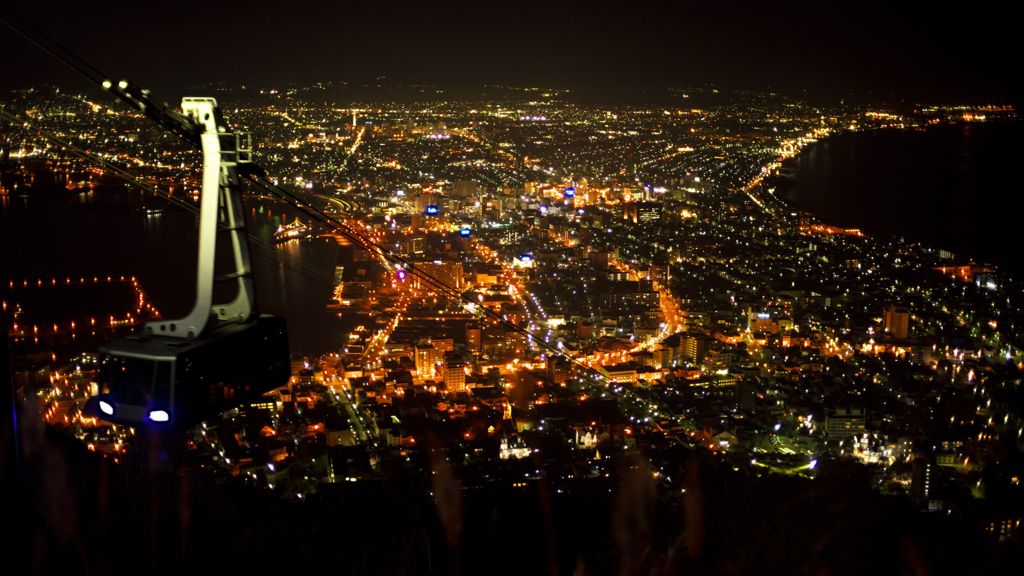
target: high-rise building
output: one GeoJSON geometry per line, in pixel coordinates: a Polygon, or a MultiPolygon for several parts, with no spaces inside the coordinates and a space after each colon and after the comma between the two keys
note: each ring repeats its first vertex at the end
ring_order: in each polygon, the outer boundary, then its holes
{"type": "Polygon", "coordinates": [[[418,377],[422,379],[430,379],[434,378],[435,366],[443,356],[434,346],[432,341],[426,340],[422,340],[415,345],[415,365],[418,377]]]}
{"type": "Polygon", "coordinates": [[[668,285],[671,279],[671,267],[667,264],[662,265],[652,264],[649,270],[649,278],[663,285],[668,285]]]}
{"type": "Polygon", "coordinates": [[[577,329],[576,333],[578,338],[585,339],[593,338],[595,331],[594,322],[587,320],[580,320],[577,324],[577,329]]]}
{"type": "Polygon", "coordinates": [[[434,347],[438,352],[440,354],[444,354],[453,350],[454,350],[454,342],[453,338],[432,338],[432,342],[434,347]]]}
{"type": "Polygon", "coordinates": [[[643,201],[641,202],[635,202],[624,205],[624,219],[639,224],[651,224],[656,222],[662,217],[662,203],[643,201]]]}
{"type": "Polygon", "coordinates": [[[884,328],[886,333],[890,334],[894,339],[901,340],[908,338],[909,334],[909,324],[910,314],[908,310],[898,308],[891,306],[885,311],[885,317],[884,328]]]}
{"type": "Polygon", "coordinates": [[[569,359],[565,357],[557,355],[553,355],[548,358],[546,366],[547,376],[550,381],[556,384],[562,384],[568,381],[571,374],[571,363],[569,359]]]}
{"type": "Polygon", "coordinates": [[[913,460],[911,482],[911,496],[922,508],[928,507],[933,495],[939,470],[934,457],[929,454],[924,454],[918,453],[913,460]]]}
{"type": "Polygon", "coordinates": [[[707,339],[704,335],[693,333],[684,333],[680,340],[680,350],[682,358],[687,361],[696,364],[702,363],[706,355],[708,346],[707,339]]]}
{"type": "MultiPolygon", "coordinates": [[[[449,287],[461,290],[464,284],[463,277],[463,264],[460,262],[445,262],[438,260],[437,261],[419,262],[415,263],[416,268],[449,287]]],[[[415,280],[418,288],[421,284],[421,280],[418,275],[415,280]]],[[[429,284],[424,287],[430,288],[429,284]]]]}
{"type": "Polygon", "coordinates": [[[839,407],[826,416],[826,434],[831,439],[839,440],[848,439],[855,435],[863,433],[866,425],[866,419],[865,410],[860,407],[839,407]]]}
{"type": "Polygon", "coordinates": [[[449,392],[462,392],[466,390],[466,378],[465,369],[466,363],[461,354],[452,351],[444,354],[444,363],[445,367],[444,374],[444,383],[449,392]]]}
{"type": "Polygon", "coordinates": [[[466,348],[474,353],[479,353],[481,348],[481,327],[479,322],[471,321],[466,323],[466,348]]]}
{"type": "Polygon", "coordinates": [[[412,254],[422,254],[425,249],[425,238],[422,236],[415,236],[402,242],[402,247],[405,252],[412,254]]]}
{"type": "Polygon", "coordinates": [[[504,204],[501,198],[490,198],[492,199],[480,200],[483,207],[484,215],[492,218],[501,219],[504,215],[504,204]]]}

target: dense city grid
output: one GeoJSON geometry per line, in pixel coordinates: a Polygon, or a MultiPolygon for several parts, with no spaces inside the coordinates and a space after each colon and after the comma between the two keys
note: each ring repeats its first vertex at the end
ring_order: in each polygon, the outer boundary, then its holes
{"type": "MultiPolygon", "coordinates": [[[[1013,109],[998,107],[919,107],[911,111],[819,106],[773,94],[679,88],[648,104],[596,104],[565,90],[489,86],[470,99],[428,87],[317,85],[269,89],[205,87],[195,93],[216,96],[230,124],[252,133],[256,156],[271,178],[469,299],[457,299],[337,235],[330,225],[299,214],[281,221],[275,245],[335,240],[353,252],[351,261],[335,270],[298,270],[331,283],[332,301],[323,313],[355,319],[342,347],[320,355],[296,349],[289,385],[202,424],[189,433],[185,461],[285,500],[306,500],[343,483],[373,482],[395,466],[424,477],[425,492],[444,501],[446,481],[468,490],[546,490],[552,499],[590,489],[627,469],[642,472],[659,494],[681,494],[688,486],[685,454],[699,453],[748,477],[815,477],[850,466],[864,470],[877,493],[901,497],[925,512],[964,518],[997,541],[1020,537],[1023,465],[1018,452],[1024,428],[1021,382],[1023,301],[1019,279],[944,250],[830,225],[790,206],[775,193],[793,175],[790,160],[805,146],[840,132],[883,129],[919,130],[938,123],[1012,120],[1013,109]],[[512,330],[481,311],[489,310],[534,336],[512,330]]],[[[14,93],[2,104],[3,196],[28,191],[44,168],[68,189],[125,187],[95,160],[113,163],[145,182],[194,205],[198,187],[198,154],[104,96],[39,89],[14,93]],[[87,150],[92,159],[68,153],[57,140],[87,150]]],[[[21,390],[46,420],[115,462],[129,457],[137,433],[83,415],[94,375],[92,353],[65,354],[66,334],[119,335],[160,314],[135,278],[5,278],[4,311],[14,313],[10,334],[16,350],[53,353],[21,390]],[[49,285],[93,285],[104,281],[124,290],[131,309],[100,318],[60,318],[43,323],[24,297],[49,285]]],[[[272,206],[274,200],[253,188],[250,201],[272,206]]]]}

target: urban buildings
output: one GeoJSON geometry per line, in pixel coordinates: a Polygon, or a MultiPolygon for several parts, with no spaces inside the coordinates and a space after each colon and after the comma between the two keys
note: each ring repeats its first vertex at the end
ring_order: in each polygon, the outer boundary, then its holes
{"type": "MultiPolygon", "coordinates": [[[[300,222],[273,198],[253,191],[247,207],[253,232],[285,230],[260,270],[298,326],[308,327],[288,386],[206,422],[185,440],[189,460],[210,475],[276,500],[358,502],[363,489],[386,501],[374,487],[394,482],[429,504],[509,498],[517,506],[538,494],[570,509],[585,501],[615,505],[608,492],[633,482],[680,518],[698,468],[747,487],[796,486],[788,495],[827,486],[837,476],[864,478],[861,495],[900,498],[921,513],[940,513],[984,530],[995,541],[1020,539],[1021,494],[1019,452],[1024,419],[1018,398],[1022,357],[1020,284],[994,268],[975,268],[942,251],[829,225],[794,209],[773,192],[786,162],[807,145],[840,132],[930,125],[935,113],[898,114],[854,107],[824,107],[762,93],[674,92],[671,106],[582,105],[561,90],[494,89],[495,96],[471,102],[448,96],[331,102],[309,86],[265,89],[258,97],[230,91],[217,95],[232,106],[232,121],[253,130],[269,175],[368,240],[360,246],[327,221],[300,222]]],[[[137,436],[81,414],[96,370],[76,339],[109,337],[157,314],[149,285],[114,274],[108,282],[125,290],[104,316],[54,317],[30,292],[89,285],[86,275],[6,278],[3,307],[13,319],[9,338],[26,360],[18,381],[45,421],[112,459],[123,459],[137,436]]],[[[98,158],[115,158],[136,173],[191,201],[197,185],[192,151],[94,97],[38,90],[13,96],[3,107],[50,134],[83,141],[98,158]]],[[[40,138],[33,128],[5,132],[4,197],[15,197],[45,172],[78,202],[111,190],[110,174],[40,138]]],[[[175,208],[167,207],[161,224],[170,227],[175,208]]]]}

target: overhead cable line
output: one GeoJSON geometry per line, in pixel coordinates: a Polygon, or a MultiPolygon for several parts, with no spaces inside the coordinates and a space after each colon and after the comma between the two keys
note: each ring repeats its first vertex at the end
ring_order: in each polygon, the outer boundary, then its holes
{"type": "MultiPolygon", "coordinates": [[[[508,320],[500,314],[481,306],[466,295],[415,266],[406,259],[368,239],[331,216],[268,180],[259,167],[247,175],[250,180],[264,190],[280,198],[288,204],[325,224],[332,226],[337,233],[357,244],[369,248],[380,257],[393,264],[400,263],[402,267],[452,300],[472,305],[473,311],[477,310],[507,330],[521,334],[547,350],[565,358],[578,367],[607,381],[606,377],[597,370],[585,364],[521,326],[508,320]]],[[[0,15],[1,22],[50,55],[144,114],[163,128],[176,134],[194,145],[198,146],[198,132],[191,132],[184,127],[183,116],[164,105],[149,100],[149,92],[122,80],[115,84],[98,69],[27,24],[15,24],[10,21],[9,11],[4,10],[0,15]]]]}
{"type": "MultiPolygon", "coordinates": [[[[53,145],[63,148],[84,161],[94,164],[115,174],[127,183],[145,191],[161,197],[170,203],[194,214],[198,213],[197,207],[154,186],[140,180],[128,171],[121,167],[81,148],[70,142],[55,136],[38,127],[32,129],[41,138],[53,145]]],[[[281,262],[282,265],[300,274],[313,281],[328,287],[333,288],[330,277],[322,272],[300,261],[296,264],[303,269],[299,269],[287,262],[281,262]]],[[[249,241],[259,247],[268,255],[277,255],[278,251],[270,244],[251,234],[247,234],[249,241]]],[[[0,109],[0,117],[13,126],[28,128],[28,122],[0,109]]]]}

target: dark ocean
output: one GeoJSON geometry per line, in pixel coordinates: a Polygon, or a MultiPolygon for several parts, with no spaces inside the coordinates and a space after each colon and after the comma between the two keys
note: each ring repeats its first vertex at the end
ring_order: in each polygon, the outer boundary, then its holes
{"type": "MultiPolygon", "coordinates": [[[[116,184],[81,193],[64,190],[61,185],[36,186],[25,194],[0,195],[0,240],[4,247],[0,255],[0,295],[8,291],[8,282],[60,279],[84,276],[136,276],[149,301],[167,318],[180,317],[189,311],[194,299],[198,217],[179,208],[167,205],[159,215],[148,215],[141,210],[140,193],[116,184]]],[[[258,310],[287,317],[292,353],[313,355],[339,349],[355,318],[342,318],[326,308],[334,290],[336,267],[351,264],[352,250],[328,238],[273,243],[273,233],[279,224],[292,221],[296,215],[280,206],[254,201],[245,206],[248,230],[265,245],[251,247],[258,310]]],[[[96,310],[120,310],[131,304],[130,293],[123,289],[102,290],[69,288],[50,296],[32,288],[4,296],[7,300],[26,303],[31,318],[56,314],[50,321],[62,323],[96,310]],[[35,302],[38,291],[45,301],[35,302]]],[[[157,207],[165,203],[160,199],[148,199],[145,204],[157,207]]],[[[222,249],[217,258],[230,257],[222,249]]]]}
{"type": "Polygon", "coordinates": [[[1021,236],[1024,207],[1024,188],[1019,173],[1024,157],[1024,122],[997,122],[936,126],[923,131],[891,129],[842,134],[811,145],[786,167],[795,180],[779,190],[786,199],[832,224],[859,228],[875,234],[889,234],[956,253],[966,259],[995,264],[1019,277],[1024,271],[1021,236]]]}

